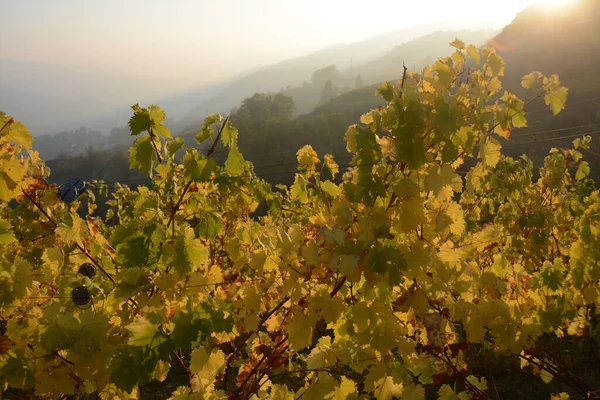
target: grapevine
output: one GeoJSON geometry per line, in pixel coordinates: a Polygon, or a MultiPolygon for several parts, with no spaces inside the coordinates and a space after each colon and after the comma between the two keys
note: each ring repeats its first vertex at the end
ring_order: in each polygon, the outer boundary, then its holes
{"type": "Polygon", "coordinates": [[[297,151],[298,166],[293,185],[272,187],[261,179],[237,148],[242,137],[227,118],[210,114],[195,137],[200,149],[187,147],[181,137],[173,137],[164,123],[167,114],[158,106],[133,106],[129,125],[134,141],[129,151],[130,165],[146,174],[153,183],[133,189],[119,184],[112,193],[106,218],[94,216],[94,190],[107,194],[105,186],[74,179],[58,187],[47,183],[50,172],[41,160],[24,125],[3,113],[0,127],[0,389],[22,390],[43,398],[93,394],[105,399],[138,397],[139,388],[153,381],[164,382],[175,367],[184,370],[186,383],[171,394],[173,399],[425,399],[426,388],[435,386],[439,399],[491,399],[487,378],[471,374],[467,358],[475,345],[519,360],[546,381],[563,378],[575,393],[589,397],[593,389],[583,379],[565,373],[561,361],[538,345],[541,337],[550,334],[559,338],[591,334],[600,299],[600,193],[588,177],[590,169],[580,150],[590,147],[590,137],[577,138],[570,149],[552,149],[538,172],[527,158],[513,159],[502,156],[500,138],[509,139],[513,129],[527,126],[527,106],[542,101],[557,115],[565,106],[568,92],[556,76],[546,77],[537,71],[524,77],[521,85],[534,93],[528,103],[501,89],[505,61],[489,47],[479,49],[455,40],[455,52],[416,73],[405,70],[398,83],[384,83],[377,91],[388,104],[363,114],[360,124],[350,126],[344,137],[352,166],[343,172],[331,155],[320,156],[308,145],[297,151]],[[227,153],[223,164],[214,159],[217,153],[227,153]],[[266,215],[256,216],[259,205],[267,207],[266,215]]]}

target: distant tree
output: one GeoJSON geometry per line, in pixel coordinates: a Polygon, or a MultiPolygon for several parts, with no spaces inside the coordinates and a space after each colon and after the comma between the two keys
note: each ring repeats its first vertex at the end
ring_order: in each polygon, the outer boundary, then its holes
{"type": "Polygon", "coordinates": [[[321,86],[328,81],[335,81],[339,80],[340,76],[339,71],[335,65],[331,65],[314,71],[311,78],[311,83],[317,86],[321,86]]]}
{"type": "Polygon", "coordinates": [[[333,98],[336,97],[337,93],[337,89],[333,84],[331,80],[327,80],[329,81],[326,81],[321,95],[321,104],[323,104],[332,101],[333,98]]]}
{"type": "Polygon", "coordinates": [[[293,117],[295,109],[293,98],[280,93],[274,94],[257,93],[251,97],[244,100],[238,109],[232,110],[231,119],[234,125],[238,128],[241,133],[250,132],[260,134],[277,126],[288,123],[293,117]]]}
{"type": "Polygon", "coordinates": [[[358,89],[364,86],[364,84],[360,74],[359,74],[356,79],[355,84],[355,88],[358,89]]]}

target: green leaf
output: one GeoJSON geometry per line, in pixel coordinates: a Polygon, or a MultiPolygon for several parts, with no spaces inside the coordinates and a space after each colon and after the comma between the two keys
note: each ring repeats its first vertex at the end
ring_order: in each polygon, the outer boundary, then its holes
{"type": "Polygon", "coordinates": [[[239,176],[243,174],[245,167],[245,161],[242,155],[236,146],[234,146],[229,149],[227,161],[225,163],[225,169],[228,174],[232,176],[239,176]]]}
{"type": "Polygon", "coordinates": [[[188,149],[183,159],[183,163],[185,170],[185,179],[197,182],[202,182],[210,180],[212,173],[217,170],[217,166],[215,162],[212,158],[208,158],[202,155],[195,149],[188,149]]]}
{"type": "Polygon", "coordinates": [[[185,142],[184,138],[178,137],[171,141],[167,142],[167,147],[168,153],[170,157],[173,157],[177,151],[178,151],[184,146],[185,142]]]}
{"type": "Polygon", "coordinates": [[[553,91],[547,93],[544,98],[546,105],[550,106],[552,111],[553,115],[556,115],[562,111],[565,107],[568,93],[568,89],[565,87],[561,87],[557,90],[553,91]]]}
{"type": "Polygon", "coordinates": [[[17,240],[13,232],[12,233],[12,228],[11,224],[7,221],[3,219],[0,219],[0,245],[6,245],[16,241],[17,240]]]}
{"type": "Polygon", "coordinates": [[[80,330],[79,322],[73,315],[65,314],[59,314],[54,316],[54,324],[48,326],[41,336],[40,342],[47,351],[53,351],[57,349],[68,349],[72,347],[77,340],[80,330]]]}
{"type": "Polygon", "coordinates": [[[155,358],[152,353],[146,352],[144,348],[135,346],[123,345],[118,345],[114,354],[110,362],[110,376],[111,382],[115,384],[118,388],[126,391],[131,392],[134,388],[138,384],[150,381],[152,377],[157,360],[155,358]]]}
{"type": "Polygon", "coordinates": [[[144,137],[137,138],[129,149],[129,160],[130,168],[137,168],[146,175],[151,176],[155,157],[153,145],[149,136],[142,136],[144,137]]]}
{"type": "Polygon", "coordinates": [[[201,144],[206,140],[211,137],[215,130],[210,126],[218,121],[222,121],[222,117],[218,114],[211,114],[206,117],[200,132],[195,136],[196,141],[201,144]]]}
{"type": "Polygon", "coordinates": [[[376,89],[375,95],[380,95],[388,102],[390,102],[393,98],[393,89],[392,85],[388,82],[387,81],[382,84],[381,84],[377,90],[376,89]]]}
{"type": "Polygon", "coordinates": [[[22,354],[20,350],[10,351],[5,356],[0,363],[0,382],[6,382],[9,387],[20,389],[23,388],[33,387],[35,384],[34,374],[26,361],[26,357],[22,354]]]}
{"type": "Polygon", "coordinates": [[[146,109],[139,109],[130,119],[128,123],[132,136],[135,136],[152,128],[152,122],[151,118],[146,109]]]}
{"type": "Polygon", "coordinates": [[[237,129],[231,125],[231,123],[228,119],[227,121],[221,132],[221,139],[223,143],[224,146],[232,146],[237,143],[238,133],[237,129]]]}
{"type": "Polygon", "coordinates": [[[322,190],[334,198],[338,197],[340,193],[340,188],[332,182],[328,180],[327,181],[321,182],[320,185],[322,190]]]}
{"type": "MultiPolygon", "coordinates": [[[[198,310],[193,310],[190,302],[188,302],[187,310],[178,312],[172,319],[171,322],[172,327],[171,340],[175,347],[185,350],[191,350],[204,335],[211,334],[212,332],[217,330],[209,318],[204,318],[198,310]]],[[[214,315],[215,322],[223,323],[224,322],[219,322],[218,315],[214,315]]]]}
{"type": "Polygon", "coordinates": [[[151,344],[154,345],[159,344],[156,340],[159,335],[158,325],[150,323],[146,318],[142,316],[137,316],[133,322],[125,327],[131,334],[131,335],[127,343],[133,346],[146,346],[151,344]]]}
{"type": "Polygon", "coordinates": [[[579,164],[579,165],[578,169],[576,173],[576,180],[581,180],[583,179],[589,175],[591,170],[590,169],[589,163],[585,161],[584,161],[579,164]]]}

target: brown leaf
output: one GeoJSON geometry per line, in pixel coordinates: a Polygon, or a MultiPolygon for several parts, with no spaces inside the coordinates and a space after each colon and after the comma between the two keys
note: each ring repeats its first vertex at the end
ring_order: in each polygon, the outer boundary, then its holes
{"type": "Polygon", "coordinates": [[[4,354],[8,352],[8,351],[12,345],[12,341],[5,335],[1,336],[0,337],[0,354],[4,354]]]}

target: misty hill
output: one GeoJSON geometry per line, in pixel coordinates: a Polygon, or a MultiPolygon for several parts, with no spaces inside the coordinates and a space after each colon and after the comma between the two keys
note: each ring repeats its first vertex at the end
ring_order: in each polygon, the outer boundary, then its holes
{"type": "Polygon", "coordinates": [[[116,71],[109,72],[91,67],[85,69],[45,63],[0,59],[0,109],[22,121],[26,121],[28,128],[34,136],[72,130],[82,127],[106,133],[113,127],[126,124],[131,113],[128,107],[136,102],[161,104],[175,118],[179,118],[189,110],[190,104],[196,104],[205,100],[223,88],[221,84],[216,84],[210,87],[196,88],[191,87],[187,91],[164,98],[159,89],[150,87],[146,84],[143,76],[129,76],[116,71]],[[130,90],[136,86],[139,90],[130,90]]]}
{"type": "Polygon", "coordinates": [[[404,62],[409,70],[418,71],[424,66],[430,64],[438,58],[444,56],[451,54],[453,49],[448,45],[457,37],[467,43],[479,46],[485,44],[497,31],[490,29],[482,29],[480,30],[462,30],[438,31],[397,46],[385,54],[355,69],[355,74],[360,74],[365,83],[374,83],[389,80],[393,80],[398,79],[404,62]]]}
{"type": "Polygon", "coordinates": [[[504,58],[507,64],[504,80],[510,89],[518,90],[519,77],[534,70],[538,70],[547,75],[558,74],[562,82],[569,87],[570,93],[576,96],[600,92],[600,75],[598,74],[600,62],[600,6],[600,0],[576,0],[563,7],[557,8],[550,8],[539,5],[531,6],[517,15],[513,22],[504,28],[490,43],[504,58]]]}
{"type": "MultiPolygon", "coordinates": [[[[313,98],[320,95],[323,87],[309,88],[312,72],[334,64],[341,73],[340,79],[345,75],[347,80],[337,84],[340,90],[347,86],[349,90],[354,88],[353,83],[356,78],[357,71],[356,67],[368,63],[372,60],[383,56],[395,47],[440,29],[460,29],[460,25],[455,22],[451,23],[431,23],[377,35],[366,40],[349,44],[338,44],[304,56],[286,60],[276,64],[265,67],[234,81],[220,93],[194,108],[186,115],[180,123],[181,128],[196,124],[208,113],[220,112],[227,115],[232,108],[238,106],[244,98],[251,96],[255,93],[279,92],[283,90],[285,94],[292,96],[296,103],[298,113],[310,112],[316,104],[313,98]],[[311,101],[304,101],[303,96],[309,97],[311,101]],[[304,88],[304,90],[289,91],[296,88],[304,88]]],[[[448,40],[442,40],[438,46],[444,41],[447,49],[448,40]]],[[[437,47],[431,57],[435,57],[437,47]]]]}
{"type": "Polygon", "coordinates": [[[552,147],[570,147],[574,135],[592,133],[592,148],[586,155],[589,159],[590,164],[595,163],[591,170],[597,171],[600,166],[600,137],[597,133],[600,128],[600,78],[599,72],[600,57],[600,0],[576,0],[563,7],[554,9],[541,6],[532,6],[517,15],[513,22],[504,28],[490,43],[503,57],[507,64],[503,80],[504,88],[521,96],[526,95],[520,85],[521,77],[536,70],[546,75],[558,74],[562,83],[570,90],[565,110],[554,118],[548,110],[544,109],[542,100],[530,106],[529,121],[530,128],[518,130],[511,136],[510,145],[506,147],[507,154],[514,155],[525,153],[538,161],[552,147]]]}

